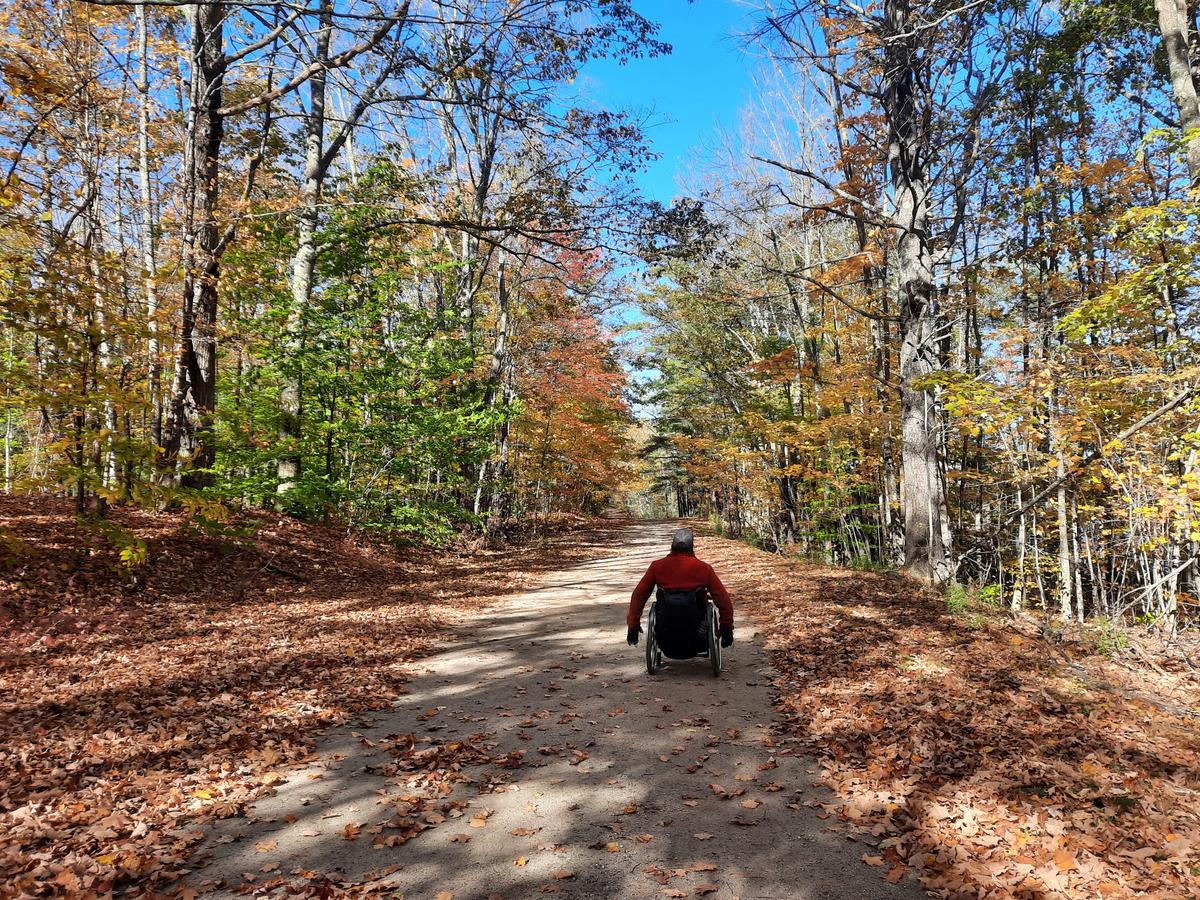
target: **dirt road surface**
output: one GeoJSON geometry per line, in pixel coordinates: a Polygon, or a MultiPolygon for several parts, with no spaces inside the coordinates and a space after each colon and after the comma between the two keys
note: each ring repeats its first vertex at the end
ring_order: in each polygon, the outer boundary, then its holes
{"type": "Polygon", "coordinates": [[[649,898],[680,897],[863,900],[925,897],[913,883],[890,884],[861,857],[876,850],[827,831],[811,804],[829,797],[813,784],[814,766],[774,726],[769,663],[750,622],[742,618],[722,676],[714,679],[705,659],[671,663],[653,678],[646,673],[642,649],[625,646],[623,618],[630,590],[650,561],[666,551],[673,524],[630,525],[611,554],[549,576],[534,589],[506,600],[424,660],[398,706],[363,725],[330,733],[310,767],[294,772],[245,817],[219,823],[208,846],[213,858],[190,881],[213,896],[259,891],[263,895],[328,877],[338,884],[374,882],[389,896],[412,898],[649,898]]]}

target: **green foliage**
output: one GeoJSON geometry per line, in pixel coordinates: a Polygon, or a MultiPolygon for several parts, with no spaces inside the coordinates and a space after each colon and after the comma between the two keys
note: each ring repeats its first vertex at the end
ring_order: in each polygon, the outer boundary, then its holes
{"type": "Polygon", "coordinates": [[[961,615],[967,610],[969,596],[967,588],[963,585],[956,581],[952,581],[945,588],[944,597],[945,605],[948,612],[953,615],[961,615]]]}
{"type": "Polygon", "coordinates": [[[982,585],[974,583],[962,583],[956,580],[949,583],[944,590],[944,599],[947,610],[951,615],[964,616],[964,623],[970,628],[978,628],[986,624],[988,615],[1002,606],[1003,600],[1003,587],[997,583],[982,585]]]}
{"type": "Polygon", "coordinates": [[[869,556],[859,556],[852,559],[849,563],[849,567],[858,571],[881,573],[891,572],[895,570],[893,566],[886,562],[875,559],[869,556]]]}
{"type": "Polygon", "coordinates": [[[966,627],[971,630],[978,630],[986,627],[988,623],[987,617],[975,612],[968,612],[963,620],[966,627]]]}
{"type": "Polygon", "coordinates": [[[975,599],[980,603],[987,606],[998,608],[1003,605],[1003,586],[999,583],[992,583],[990,584],[977,586],[975,593],[975,599]]]}
{"type": "MultiPolygon", "coordinates": [[[[223,494],[257,506],[274,506],[309,520],[346,516],[362,527],[393,529],[401,535],[444,542],[465,521],[455,492],[470,490],[466,479],[491,452],[497,425],[514,407],[488,408],[476,370],[476,354],[460,317],[451,312],[436,313],[411,302],[405,291],[414,279],[443,276],[446,270],[435,255],[396,255],[394,241],[369,236],[372,205],[382,192],[410,190],[411,181],[381,159],[370,168],[359,189],[365,202],[340,209],[321,238],[338,250],[321,257],[321,286],[292,335],[287,331],[291,298],[282,272],[268,290],[248,279],[228,279],[244,287],[233,305],[244,312],[235,325],[244,338],[236,352],[242,365],[226,360],[222,391],[238,400],[219,409],[219,481],[223,494]],[[286,378],[301,372],[303,415],[299,438],[283,439],[279,395],[286,378]],[[300,458],[300,475],[285,495],[280,495],[276,463],[285,454],[300,458]]],[[[269,219],[245,248],[231,255],[231,268],[257,271],[286,256],[288,238],[269,219]]]]}
{"type": "Polygon", "coordinates": [[[127,572],[144,565],[148,559],[148,546],[144,540],[113,522],[101,519],[84,521],[82,524],[92,527],[117,549],[120,568],[127,572]]]}
{"type": "Polygon", "coordinates": [[[1121,623],[1109,618],[1103,618],[1090,623],[1089,628],[1095,642],[1096,652],[1107,657],[1128,647],[1128,640],[1121,623]]]}

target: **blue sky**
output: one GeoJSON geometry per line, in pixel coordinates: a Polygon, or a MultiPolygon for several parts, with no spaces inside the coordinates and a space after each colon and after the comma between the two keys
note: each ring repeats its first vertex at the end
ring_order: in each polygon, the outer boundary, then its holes
{"type": "Polygon", "coordinates": [[[643,15],[661,25],[659,38],[673,46],[671,55],[650,59],[635,59],[623,66],[607,59],[588,64],[577,83],[578,90],[602,107],[651,113],[652,126],[648,131],[653,146],[662,157],[637,178],[645,192],[652,198],[668,203],[677,194],[676,173],[687,168],[688,157],[712,143],[719,126],[735,129],[739,110],[750,93],[753,61],[744,54],[739,34],[751,28],[754,14],[751,6],[726,0],[635,0],[634,7],[643,15]]]}

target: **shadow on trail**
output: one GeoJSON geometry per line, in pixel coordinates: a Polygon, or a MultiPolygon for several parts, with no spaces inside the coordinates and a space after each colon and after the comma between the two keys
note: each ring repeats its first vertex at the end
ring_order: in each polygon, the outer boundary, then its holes
{"type": "Polygon", "coordinates": [[[781,742],[774,720],[764,656],[745,626],[720,679],[713,677],[706,660],[674,661],[653,679],[645,673],[642,649],[624,645],[624,613],[632,586],[649,560],[661,554],[670,525],[633,526],[622,551],[562,571],[456,632],[424,661],[403,702],[354,728],[337,728],[320,747],[320,761],[294,775],[253,809],[258,821],[232,820],[217,827],[213,862],[193,876],[193,884],[221,880],[223,893],[238,889],[244,872],[255,875],[254,887],[279,890],[308,888],[324,877],[337,885],[359,885],[386,870],[387,889],[415,899],[452,891],[454,898],[524,898],[554,889],[569,897],[662,897],[664,889],[712,891],[707,896],[857,900],[919,896],[913,888],[889,886],[858,860],[862,852],[831,833],[804,803],[811,790],[808,761],[781,742]],[[388,836],[406,836],[417,826],[431,826],[396,846],[386,846],[388,836]],[[404,769],[427,752],[435,764],[404,769]]]}
{"type": "Polygon", "coordinates": [[[68,505],[42,500],[0,502],[0,524],[21,552],[7,563],[0,591],[0,676],[4,689],[0,705],[0,816],[9,886],[35,883],[46,858],[119,857],[114,850],[136,841],[141,867],[109,866],[96,877],[147,892],[172,882],[197,823],[235,810],[273,770],[306,757],[323,732],[348,716],[387,706],[403,693],[417,661],[449,626],[570,562],[600,555],[619,534],[623,523],[607,521],[588,533],[568,528],[551,544],[454,555],[415,550],[399,553],[382,545],[353,542],[342,533],[264,514],[250,516],[259,527],[247,542],[189,532],[178,516],[117,509],[112,518],[148,543],[148,563],[127,575],[116,566],[115,551],[74,520],[68,505]],[[149,829],[155,840],[132,836],[135,828],[149,829]]]}

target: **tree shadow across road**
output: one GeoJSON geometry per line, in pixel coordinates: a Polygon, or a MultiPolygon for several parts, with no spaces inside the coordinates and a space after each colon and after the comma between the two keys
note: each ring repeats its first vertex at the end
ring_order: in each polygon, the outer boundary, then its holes
{"type": "Polygon", "coordinates": [[[623,898],[686,896],[880,900],[921,896],[912,886],[888,884],[807,805],[828,796],[812,788],[808,759],[781,737],[769,694],[770,673],[751,626],[743,630],[722,677],[714,680],[705,660],[674,662],[653,679],[645,673],[641,649],[625,647],[623,618],[629,590],[649,559],[662,553],[661,526],[633,527],[620,552],[558,573],[459,630],[430,657],[400,705],[372,714],[370,723],[333,730],[310,767],[292,773],[244,819],[222,822],[206,846],[213,859],[189,881],[224,897],[255,888],[267,895],[335,889],[419,898],[525,898],[553,892],[570,897],[623,898]]]}
{"type": "Polygon", "coordinates": [[[603,555],[619,532],[622,523],[602,522],[593,531],[567,530],[553,543],[473,553],[402,551],[273,515],[253,514],[250,538],[197,534],[176,515],[114,509],[116,523],[146,542],[149,561],[126,575],[117,564],[116,549],[76,521],[69,505],[43,499],[0,501],[0,526],[13,555],[0,577],[0,603],[6,612],[0,645],[0,893],[166,890],[176,881],[204,821],[235,813],[289,763],[304,760],[324,730],[357,713],[387,706],[403,693],[414,662],[446,628],[567,562],[603,555]]]}

